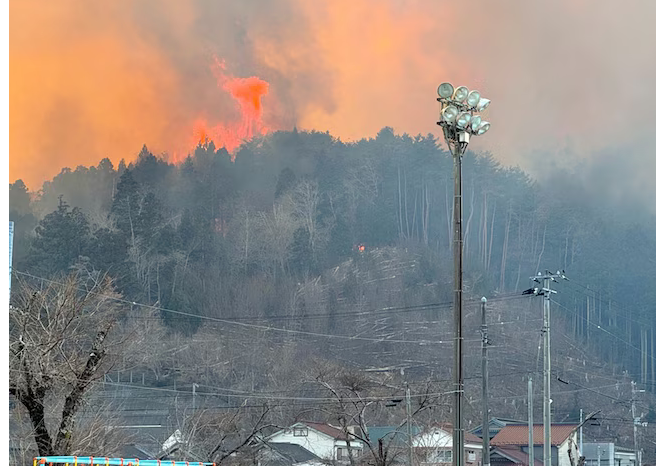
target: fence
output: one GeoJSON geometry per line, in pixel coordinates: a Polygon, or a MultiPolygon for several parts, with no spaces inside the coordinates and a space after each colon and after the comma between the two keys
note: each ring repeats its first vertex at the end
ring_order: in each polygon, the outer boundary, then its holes
{"type": "Polygon", "coordinates": [[[96,457],[68,456],[47,456],[45,457],[38,457],[34,458],[33,466],[46,466],[57,465],[76,466],[80,465],[111,466],[217,466],[213,463],[194,462],[184,461],[158,460],[142,460],[134,458],[118,458],[96,457]]]}

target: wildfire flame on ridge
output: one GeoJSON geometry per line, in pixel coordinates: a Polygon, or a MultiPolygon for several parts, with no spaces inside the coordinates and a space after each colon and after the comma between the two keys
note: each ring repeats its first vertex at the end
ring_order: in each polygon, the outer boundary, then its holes
{"type": "Polygon", "coordinates": [[[268,131],[262,120],[263,113],[262,98],[268,94],[269,83],[260,78],[253,76],[246,78],[235,77],[227,73],[225,62],[215,58],[212,71],[217,81],[218,86],[230,94],[237,104],[241,117],[239,121],[209,125],[205,118],[197,118],[193,127],[193,146],[206,145],[211,141],[218,147],[224,147],[230,154],[234,162],[234,150],[244,141],[252,138],[257,135],[265,135],[268,131]]]}

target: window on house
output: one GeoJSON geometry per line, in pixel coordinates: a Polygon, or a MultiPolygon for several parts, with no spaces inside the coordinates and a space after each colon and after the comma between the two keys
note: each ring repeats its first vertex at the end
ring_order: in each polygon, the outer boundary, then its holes
{"type": "MultiPolygon", "coordinates": [[[[337,447],[336,452],[336,459],[339,460],[347,460],[348,458],[348,449],[345,447],[337,447]]],[[[354,458],[357,458],[361,456],[362,452],[362,450],[358,448],[351,448],[351,452],[352,452],[354,458]]]]}
{"type": "Polygon", "coordinates": [[[439,450],[434,452],[431,462],[436,463],[451,463],[452,461],[452,451],[450,450],[439,450]]]}
{"type": "Polygon", "coordinates": [[[296,437],[307,437],[308,435],[308,428],[304,427],[294,427],[293,434],[296,437]]]}

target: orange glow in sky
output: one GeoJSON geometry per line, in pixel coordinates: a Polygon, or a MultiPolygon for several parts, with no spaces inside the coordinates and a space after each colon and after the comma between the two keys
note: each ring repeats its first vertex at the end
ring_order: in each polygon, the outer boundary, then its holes
{"type": "Polygon", "coordinates": [[[656,61],[650,59],[656,39],[650,19],[656,15],[656,2],[608,2],[555,0],[551,2],[411,0],[239,0],[118,0],[99,2],[84,0],[15,0],[9,3],[10,153],[10,181],[21,177],[33,191],[63,168],[97,164],[102,158],[134,160],[144,144],[155,153],[179,161],[199,143],[210,140],[233,151],[243,140],[275,130],[294,128],[323,131],[347,141],[373,136],[384,126],[392,126],[397,133],[441,133],[435,125],[439,111],[434,92],[441,81],[467,85],[493,101],[486,114],[493,128],[472,147],[489,151],[504,164],[521,164],[532,151],[564,152],[584,157],[621,139],[631,141],[650,133],[651,109],[656,107],[656,61]],[[611,104],[607,98],[610,91],[616,93],[611,104]]]}

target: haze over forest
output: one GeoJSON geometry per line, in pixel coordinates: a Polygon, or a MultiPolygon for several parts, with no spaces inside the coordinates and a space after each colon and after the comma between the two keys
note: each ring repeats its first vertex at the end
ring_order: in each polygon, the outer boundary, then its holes
{"type": "MultiPolygon", "coordinates": [[[[12,301],[15,310],[53,309],[66,298],[86,293],[83,308],[103,309],[74,328],[70,352],[90,347],[98,330],[113,325],[107,357],[68,421],[62,410],[64,395],[81,377],[66,358],[31,359],[48,400],[46,412],[15,409],[12,416],[42,415],[49,432],[12,433],[30,451],[109,455],[120,439],[96,434],[128,409],[97,409],[104,393],[130,373],[152,401],[194,392],[223,404],[204,410],[223,421],[235,411],[234,436],[254,428],[255,412],[263,409],[265,421],[281,426],[301,417],[336,423],[342,414],[332,402],[316,403],[331,383],[343,384],[348,396],[376,396],[369,425],[401,424],[406,414],[384,407],[404,381],[430,408],[417,414],[417,424],[449,420],[452,360],[452,241],[453,163],[435,124],[439,110],[434,88],[442,81],[465,84],[491,98],[489,133],[473,139],[463,161],[466,417],[470,428],[481,418],[479,304],[482,295],[489,299],[492,416],[526,419],[526,382],[530,375],[540,391],[541,299],[522,294],[538,271],[565,270],[570,281],[558,283],[553,303],[554,422],[578,420],[579,413],[604,409],[597,427],[587,426],[587,438],[632,444],[631,379],[646,391],[638,402],[639,415],[651,423],[639,432],[647,460],[653,461],[656,414],[656,291],[649,283],[656,274],[656,169],[648,117],[655,104],[656,65],[651,57],[653,4],[646,2],[465,3],[425,2],[412,0],[304,2],[294,0],[105,2],[65,1],[46,4],[25,0],[10,3],[10,162],[9,217],[15,224],[12,301]],[[444,18],[478,10],[461,42],[444,40],[459,33],[444,18]]],[[[215,424],[189,410],[190,401],[170,426],[192,436],[208,462],[218,460],[207,438],[219,435],[215,424]]],[[[63,336],[54,331],[40,343],[48,347],[63,336]]],[[[11,375],[24,370],[12,358],[11,375]]],[[[30,383],[15,375],[11,383],[30,383]]]]}
{"type": "MultiPolygon", "coordinates": [[[[10,218],[16,222],[15,279],[39,287],[74,270],[91,279],[107,272],[115,281],[116,289],[130,305],[124,312],[140,325],[150,322],[139,340],[149,348],[129,357],[124,369],[145,372],[154,386],[188,386],[191,382],[257,393],[280,389],[294,394],[319,360],[354,370],[402,370],[414,381],[438,380],[447,388],[451,366],[451,242],[452,158],[432,136],[414,138],[383,128],[375,138],[345,145],[324,132],[277,132],[244,144],[232,155],[210,142],[199,147],[177,166],[156,157],[145,146],[133,164],[102,161],[96,166],[65,170],[46,184],[35,202],[20,181],[10,185],[10,218]],[[216,360],[228,365],[217,371],[216,360]]],[[[465,187],[464,222],[468,389],[471,393],[470,423],[478,419],[478,299],[485,295],[492,301],[492,357],[496,415],[525,418],[525,392],[511,388],[525,386],[528,375],[540,378],[537,365],[541,322],[541,302],[520,293],[533,285],[529,277],[543,269],[565,269],[572,281],[559,284],[554,304],[554,370],[571,386],[555,388],[556,420],[574,419],[581,405],[596,409],[594,392],[625,399],[631,377],[651,389],[654,383],[654,292],[643,278],[656,272],[656,218],[624,204],[599,202],[603,195],[572,176],[555,177],[547,187],[536,183],[520,170],[501,167],[491,156],[470,151],[464,158],[465,187]]],[[[610,421],[596,434],[607,439],[609,425],[620,444],[628,442],[626,423],[610,421]]],[[[611,419],[626,419],[621,406],[609,410],[611,419]]],[[[431,413],[437,421],[448,419],[448,409],[431,413]]],[[[650,413],[651,403],[644,399],[644,415],[650,413]]]]}
{"type": "Polygon", "coordinates": [[[553,165],[579,169],[573,160],[604,159],[623,175],[613,180],[624,192],[655,195],[649,174],[656,171],[654,164],[650,112],[656,105],[652,85],[656,78],[656,64],[648,58],[654,41],[651,22],[656,5],[649,1],[605,2],[561,0],[536,4],[504,0],[490,4],[410,0],[305,2],[301,1],[149,0],[96,4],[78,0],[66,0],[46,7],[36,0],[10,2],[10,153],[10,180],[23,179],[34,192],[64,166],[93,165],[108,156],[116,166],[121,159],[132,160],[144,143],[158,154],[167,153],[170,160],[180,160],[195,147],[194,129],[200,120],[210,127],[240,123],[239,106],[218,80],[213,65],[217,59],[226,65],[225,74],[239,78],[255,76],[270,84],[264,101],[263,126],[271,130],[325,130],[347,142],[373,136],[386,125],[412,135],[434,133],[438,110],[434,99],[436,86],[443,80],[476,88],[493,100],[488,116],[495,129],[475,142],[478,150],[491,150],[501,163],[521,166],[538,178],[553,165]],[[469,25],[467,31],[458,31],[457,22],[443,20],[458,16],[469,25]]]}

